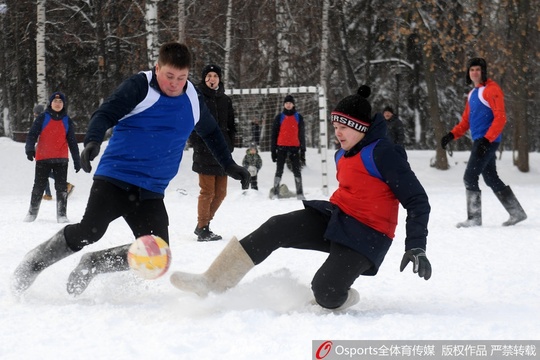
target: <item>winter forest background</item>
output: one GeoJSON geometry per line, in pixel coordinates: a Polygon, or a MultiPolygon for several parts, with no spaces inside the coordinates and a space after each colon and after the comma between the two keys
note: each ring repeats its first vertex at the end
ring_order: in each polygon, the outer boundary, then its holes
{"type": "MultiPolygon", "coordinates": [[[[160,45],[168,41],[181,41],[189,45],[195,57],[190,79],[197,84],[200,80],[200,71],[205,64],[214,63],[223,67],[223,79],[226,89],[310,86],[319,86],[324,90],[329,111],[343,97],[352,93],[363,83],[372,86],[371,101],[375,112],[390,104],[406,124],[407,149],[434,149],[436,153],[431,165],[440,169],[448,168],[447,154],[438,146],[439,140],[460,118],[469,87],[465,83],[465,68],[469,58],[479,56],[488,59],[488,75],[499,83],[505,93],[508,121],[500,150],[513,150],[513,163],[522,172],[529,172],[529,152],[540,151],[539,107],[540,9],[535,0],[457,0],[390,1],[382,0],[263,0],[259,1],[233,0],[83,0],[0,0],[0,136],[27,131],[33,121],[32,110],[35,104],[45,104],[51,91],[62,91],[68,96],[68,112],[77,124],[77,132],[84,132],[91,114],[122,80],[153,65],[160,45]]],[[[470,141],[454,142],[454,150],[468,149],[470,141]]],[[[239,128],[248,126],[239,122],[239,128]]]]}

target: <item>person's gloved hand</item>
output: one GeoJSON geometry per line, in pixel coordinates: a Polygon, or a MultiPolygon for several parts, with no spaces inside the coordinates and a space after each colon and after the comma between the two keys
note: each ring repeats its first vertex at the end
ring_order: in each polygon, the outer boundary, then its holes
{"type": "Polygon", "coordinates": [[[413,272],[427,280],[431,277],[432,271],[431,265],[425,254],[425,250],[420,248],[412,248],[414,249],[407,250],[403,256],[401,263],[400,270],[402,272],[408,264],[409,262],[413,262],[413,272]]]}
{"type": "Polygon", "coordinates": [[[35,152],[36,154],[35,150],[29,150],[27,151],[26,152],[27,158],[29,161],[33,161],[35,157],[35,152]]]}
{"type": "Polygon", "coordinates": [[[271,156],[272,160],[274,163],[277,162],[277,153],[274,149],[272,152],[271,150],[271,156]]]}
{"type": "Polygon", "coordinates": [[[490,144],[489,140],[484,137],[482,137],[482,138],[478,140],[477,155],[477,156],[481,158],[485,156],[485,155],[489,149],[491,142],[490,144]]]}
{"type": "Polygon", "coordinates": [[[81,165],[80,161],[74,161],[74,166],[76,174],[77,173],[81,170],[81,165]]]}
{"type": "Polygon", "coordinates": [[[441,147],[444,149],[446,149],[447,144],[451,142],[454,138],[454,136],[450,131],[449,133],[441,138],[441,147]]]}
{"type": "Polygon", "coordinates": [[[92,165],[91,167],[90,161],[94,160],[97,155],[99,154],[100,148],[100,144],[96,142],[92,141],[85,146],[85,147],[81,154],[81,165],[83,170],[89,174],[92,169],[92,165]]]}
{"type": "Polygon", "coordinates": [[[250,174],[248,170],[241,166],[240,166],[234,162],[227,166],[225,170],[226,174],[234,179],[239,180],[240,180],[242,185],[242,189],[247,189],[249,185],[250,178],[250,174]]]}

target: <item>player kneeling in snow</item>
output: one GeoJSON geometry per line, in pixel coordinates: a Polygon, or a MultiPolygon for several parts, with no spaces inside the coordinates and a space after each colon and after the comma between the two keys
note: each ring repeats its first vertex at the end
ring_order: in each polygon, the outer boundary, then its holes
{"type": "Polygon", "coordinates": [[[366,99],[370,93],[369,87],[363,85],[355,95],[349,96],[340,101],[331,116],[336,136],[342,145],[335,156],[339,186],[328,201],[304,201],[304,209],[272,217],[257,229],[240,241],[233,238],[205,272],[201,274],[174,272],[171,276],[171,283],[178,288],[204,296],[211,292],[222,292],[238,283],[249,270],[262,262],[275,250],[282,247],[313,250],[326,252],[330,255],[316,273],[311,284],[316,302],[326,309],[345,309],[359,301],[359,295],[351,286],[360,275],[375,275],[379,268],[392,242],[397,224],[399,203],[407,210],[405,251],[400,268],[402,272],[409,262],[413,262],[413,272],[427,280],[431,277],[431,266],[425,254],[428,221],[430,210],[427,194],[411,169],[402,147],[393,145],[386,137],[386,125],[382,119],[371,120],[371,106],[366,99]]]}
{"type": "MultiPolygon", "coordinates": [[[[92,170],[90,162],[100,153],[100,146],[108,129],[114,127],[114,132],[96,170],[86,210],[80,223],[66,226],[51,238],[28,253],[15,271],[12,286],[14,291],[19,293],[27,289],[45,268],[101,239],[111,222],[122,216],[132,231],[134,238],[152,234],[161,238],[168,243],[168,215],[163,201],[165,189],[178,171],[186,142],[193,129],[201,136],[228,176],[241,180],[246,187],[249,181],[249,172],[234,162],[218,125],[193,85],[188,79],[191,62],[190,50],[183,44],[173,42],[164,44],[160,49],[157,63],[152,70],[134,75],[122,83],[93,115],[84,141],[85,147],[81,156],[81,166],[86,173],[92,170]]],[[[80,295],[97,274],[129,270],[127,255],[131,243],[114,248],[84,254],[79,264],[70,275],[67,285],[68,294],[80,295]]]]}

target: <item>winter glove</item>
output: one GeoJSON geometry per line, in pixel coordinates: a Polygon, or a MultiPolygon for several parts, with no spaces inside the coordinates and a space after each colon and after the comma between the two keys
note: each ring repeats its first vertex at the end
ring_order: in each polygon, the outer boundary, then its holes
{"type": "Polygon", "coordinates": [[[29,150],[27,151],[26,152],[27,158],[29,161],[33,161],[35,157],[35,150],[29,150]]]}
{"type": "Polygon", "coordinates": [[[425,254],[425,250],[420,248],[412,248],[414,249],[407,250],[404,255],[401,262],[400,271],[402,272],[408,264],[409,262],[413,262],[413,272],[427,280],[431,277],[432,272],[431,265],[425,254]]]}
{"type": "Polygon", "coordinates": [[[274,163],[277,162],[277,153],[274,149],[274,151],[271,151],[271,156],[272,160],[274,163]]]}
{"type": "Polygon", "coordinates": [[[99,154],[100,150],[100,146],[97,142],[91,141],[85,147],[81,154],[81,165],[83,170],[89,174],[92,169],[92,165],[91,167],[90,161],[94,160],[97,155],[99,154]]]}
{"type": "Polygon", "coordinates": [[[80,161],[75,161],[74,164],[75,172],[78,173],[81,169],[81,165],[80,161]]]}
{"type": "Polygon", "coordinates": [[[480,158],[484,157],[489,149],[491,142],[490,144],[489,140],[484,137],[482,137],[482,138],[478,140],[478,145],[476,153],[479,158],[480,158]]]}
{"type": "Polygon", "coordinates": [[[441,138],[441,147],[444,149],[446,149],[447,144],[454,140],[454,136],[450,131],[449,133],[441,138]]]}
{"type": "Polygon", "coordinates": [[[247,189],[249,185],[250,178],[250,174],[247,169],[243,168],[245,167],[240,166],[233,162],[234,163],[229,164],[225,170],[226,174],[231,177],[237,180],[240,180],[242,185],[242,189],[247,189]]]}

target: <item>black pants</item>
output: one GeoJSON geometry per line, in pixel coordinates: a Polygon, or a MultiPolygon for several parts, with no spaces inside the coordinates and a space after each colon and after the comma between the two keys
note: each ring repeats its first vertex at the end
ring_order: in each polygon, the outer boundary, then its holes
{"type": "Polygon", "coordinates": [[[48,179],[51,172],[54,174],[55,184],[55,188],[56,192],[67,192],[67,172],[68,162],[56,163],[52,163],[45,161],[36,161],[35,172],[35,176],[33,188],[32,193],[37,195],[42,196],[48,183],[48,179]]]}
{"type": "Polygon", "coordinates": [[[281,178],[283,174],[285,163],[288,156],[291,162],[292,170],[294,177],[300,178],[301,176],[300,150],[300,148],[296,147],[278,147],[276,151],[277,158],[276,161],[276,170],[275,177],[281,178]]]}
{"type": "Polygon", "coordinates": [[[294,248],[320,251],[329,253],[328,257],[315,274],[311,284],[316,301],[325,308],[336,308],[342,305],[347,298],[349,289],[357,278],[374,264],[363,255],[346,246],[325,239],[324,235],[328,223],[329,217],[311,208],[307,208],[289,213],[272,217],[251,234],[243,238],[240,242],[245,250],[256,265],[262,262],[275,250],[279,248],[294,248]]]}
{"type": "Polygon", "coordinates": [[[140,200],[138,187],[128,191],[102,180],[94,180],[85,212],[80,223],[66,226],[64,233],[67,243],[72,250],[77,251],[88,245],[98,241],[105,233],[110,223],[122,216],[132,231],[135,238],[145,235],[154,234],[169,242],[168,227],[169,223],[168,216],[163,199],[150,199],[140,200]]]}

